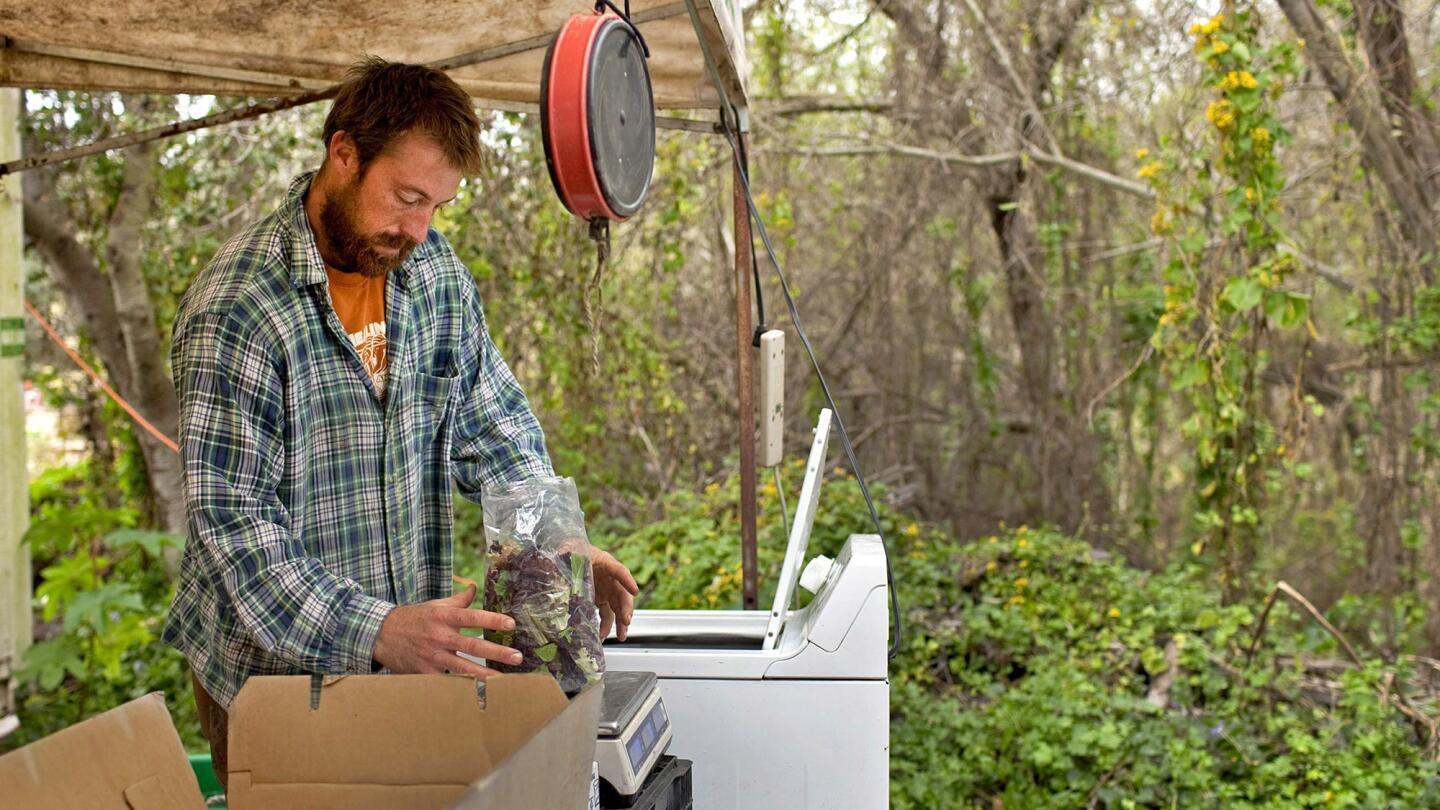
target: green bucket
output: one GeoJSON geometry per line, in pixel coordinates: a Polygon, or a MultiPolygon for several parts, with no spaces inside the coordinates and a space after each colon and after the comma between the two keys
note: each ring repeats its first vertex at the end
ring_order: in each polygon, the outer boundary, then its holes
{"type": "Polygon", "coordinates": [[[190,754],[188,758],[202,794],[207,799],[207,807],[224,807],[224,804],[213,804],[209,802],[211,798],[223,795],[224,789],[214,771],[210,754],[190,754]]]}

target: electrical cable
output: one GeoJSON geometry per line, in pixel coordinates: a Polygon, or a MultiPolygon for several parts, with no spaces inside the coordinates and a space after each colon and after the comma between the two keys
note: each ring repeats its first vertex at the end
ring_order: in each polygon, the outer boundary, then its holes
{"type": "MultiPolygon", "coordinates": [[[[759,349],[761,336],[768,328],[765,312],[764,296],[758,263],[758,256],[754,248],[752,235],[750,251],[756,306],[757,323],[752,340],[752,345],[759,349]]],[[[741,142],[740,171],[745,174],[748,183],[749,167],[749,149],[741,142]]]]}
{"type": "Polygon", "coordinates": [[[788,538],[790,534],[790,530],[788,512],[784,494],[780,471],[782,465],[778,465],[772,468],[782,516],[782,526],[784,530],[784,534],[788,538]]]}
{"type": "Polygon", "coordinates": [[[594,5],[596,13],[602,13],[607,7],[624,21],[631,30],[641,47],[642,52],[647,59],[652,55],[645,40],[638,30],[638,26],[631,20],[629,2],[626,0],[623,12],[612,0],[596,0],[594,5]]]}

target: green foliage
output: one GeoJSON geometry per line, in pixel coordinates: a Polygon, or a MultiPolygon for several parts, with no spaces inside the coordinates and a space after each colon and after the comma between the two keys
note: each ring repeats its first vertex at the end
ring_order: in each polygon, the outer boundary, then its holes
{"type": "Polygon", "coordinates": [[[166,691],[171,713],[188,744],[201,745],[191,698],[188,670],[180,653],[160,643],[159,637],[174,586],[164,567],[165,556],[181,549],[182,539],[170,534],[136,528],[136,511],[101,506],[99,490],[89,482],[88,464],[49,470],[32,482],[30,494],[34,515],[26,537],[42,581],[36,589],[37,641],[25,653],[18,672],[21,727],[4,745],[18,746],[151,691],[166,691]]]}
{"type": "Polygon", "coordinates": [[[1392,703],[1381,697],[1388,672],[1378,661],[1344,672],[1330,707],[1308,694],[1299,656],[1334,656],[1333,641],[1277,606],[1253,662],[1245,654],[1255,634],[1256,612],[1246,604],[1223,605],[1196,570],[1139,571],[1057,533],[1022,528],[962,547],[938,539],[918,553],[901,551],[900,591],[911,616],[904,654],[892,667],[892,807],[989,806],[998,798],[1007,808],[1094,807],[1136,808],[1187,807],[1430,807],[1440,800],[1440,774],[1392,703]],[[919,565],[934,571],[922,587],[911,578],[919,565]],[[1163,697],[1164,709],[1146,699],[1154,690],[1163,697]]]}

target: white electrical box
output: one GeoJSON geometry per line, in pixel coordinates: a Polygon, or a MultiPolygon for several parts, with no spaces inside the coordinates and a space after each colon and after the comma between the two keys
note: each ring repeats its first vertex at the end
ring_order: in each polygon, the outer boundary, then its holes
{"type": "Polygon", "coordinates": [[[783,455],[785,344],[785,333],[780,330],[768,330],[760,336],[759,379],[759,425],[758,464],[764,467],[773,467],[781,463],[783,455]]]}

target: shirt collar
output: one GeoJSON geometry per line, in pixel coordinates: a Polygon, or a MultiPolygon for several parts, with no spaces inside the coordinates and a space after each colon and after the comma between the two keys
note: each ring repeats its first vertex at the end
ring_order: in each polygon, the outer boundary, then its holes
{"type": "MultiPolygon", "coordinates": [[[[315,233],[309,221],[305,205],[306,196],[317,173],[313,170],[298,175],[291,183],[279,213],[282,226],[287,232],[292,284],[295,288],[328,283],[324,260],[320,253],[315,233]]],[[[418,248],[400,266],[390,273],[403,285],[408,280],[409,272],[420,252],[418,248]]]]}

